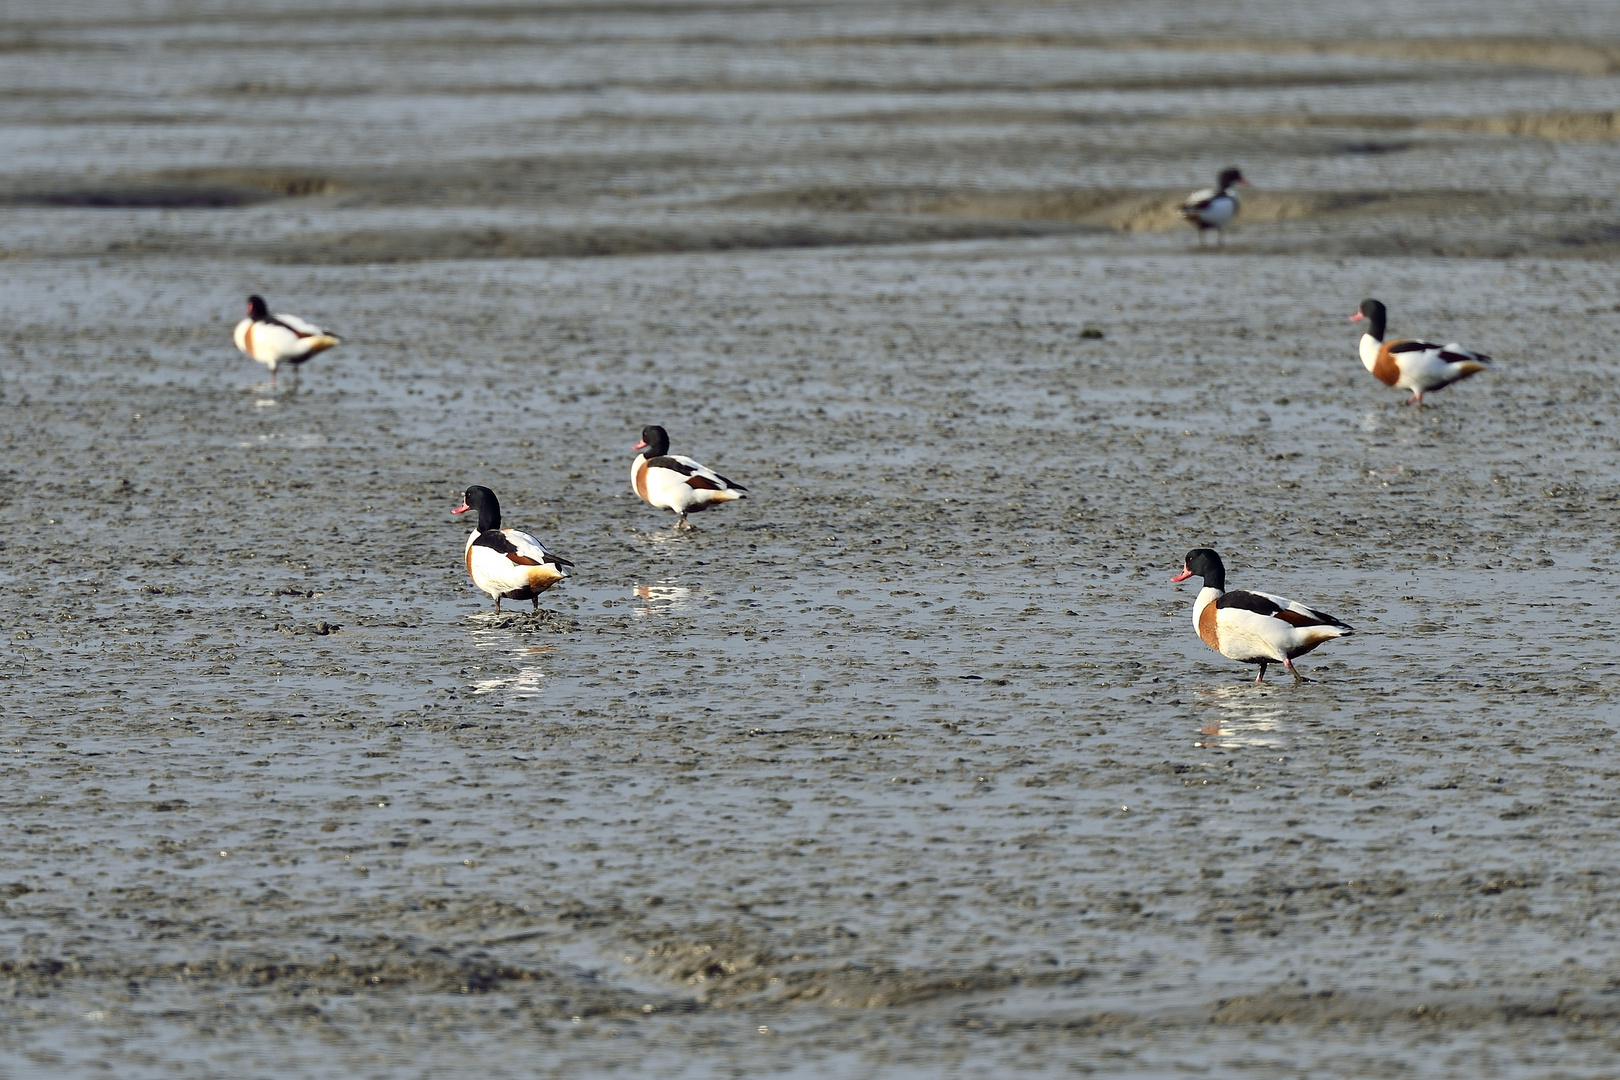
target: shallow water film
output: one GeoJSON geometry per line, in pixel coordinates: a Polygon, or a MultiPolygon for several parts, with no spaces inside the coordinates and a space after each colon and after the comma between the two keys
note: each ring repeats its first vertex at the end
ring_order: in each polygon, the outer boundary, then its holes
{"type": "Polygon", "coordinates": [[[1616,387],[1620,42],[1611,4],[1008,3],[69,3],[22,0],[0,22],[0,632],[0,1080],[40,1077],[1607,1077],[1620,1059],[1615,555],[1620,513],[1616,387]],[[1181,559],[1198,545],[1222,552],[1230,585],[1291,595],[1356,627],[1263,683],[1199,641],[1181,559]],[[497,615],[462,567],[467,522],[448,513],[471,483],[577,567],[570,581],[497,615]],[[1361,368],[1349,316],[1366,296],[1388,304],[1392,333],[1461,342],[1496,361],[1415,409],[1361,368]],[[687,453],[749,488],[684,531],[630,492],[631,444],[654,422],[687,453]],[[230,342],[249,292],[343,334],[343,344],[270,383],[230,342]],[[1231,163],[1253,183],[1224,242],[1194,236],[1174,208],[1231,163]]]}

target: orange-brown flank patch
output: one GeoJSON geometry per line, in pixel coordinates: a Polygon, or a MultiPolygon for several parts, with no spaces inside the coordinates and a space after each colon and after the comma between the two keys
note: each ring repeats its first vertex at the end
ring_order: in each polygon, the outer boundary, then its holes
{"type": "Polygon", "coordinates": [[[1400,377],[1400,370],[1390,351],[1393,346],[1400,344],[1411,339],[1400,339],[1392,341],[1387,341],[1381,344],[1372,372],[1374,376],[1387,385],[1394,386],[1400,377]]]}
{"type": "Polygon", "coordinates": [[[645,501],[649,501],[646,478],[649,464],[643,456],[633,468],[633,488],[638,497],[645,501]]]}
{"type": "Polygon", "coordinates": [[[1217,608],[1216,603],[1212,601],[1201,611],[1198,622],[1198,632],[1201,639],[1210,647],[1216,651],[1220,651],[1216,624],[1217,620],[1217,608]]]}
{"type": "Polygon", "coordinates": [[[253,356],[253,340],[254,324],[250,322],[244,333],[244,339],[245,351],[250,357],[253,356]]]}
{"type": "Polygon", "coordinates": [[[710,490],[717,491],[721,490],[721,486],[705,477],[694,475],[687,479],[686,484],[691,488],[699,490],[710,490]]]}

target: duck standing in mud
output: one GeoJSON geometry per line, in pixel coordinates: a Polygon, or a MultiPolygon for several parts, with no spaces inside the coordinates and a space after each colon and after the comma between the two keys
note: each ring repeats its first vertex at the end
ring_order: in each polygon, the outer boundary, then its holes
{"type": "Polygon", "coordinates": [[[315,355],[341,343],[340,337],[297,316],[281,313],[271,314],[263,297],[253,294],[247,300],[247,316],[236,325],[233,334],[234,342],[240,351],[269,368],[271,387],[275,388],[278,366],[288,364],[294,369],[315,355]]]}
{"type": "Polygon", "coordinates": [[[669,436],[662,426],[650,425],[643,429],[641,441],[631,448],[638,451],[631,468],[632,487],[637,496],[652,506],[672,510],[679,515],[675,528],[692,528],[686,515],[708,509],[714,505],[745,498],[746,489],[689,457],[669,455],[669,436]]]}
{"type": "Polygon", "coordinates": [[[1231,659],[1260,666],[1255,682],[1262,682],[1269,664],[1282,664],[1298,682],[1308,681],[1293,666],[1292,659],[1310,652],[1327,641],[1354,633],[1350,626],[1326,614],[1284,597],[1253,591],[1225,592],[1224,563],[1215,551],[1206,547],[1187,552],[1182,572],[1170,580],[1180,582],[1196,575],[1202,579],[1202,586],[1193,606],[1193,621],[1200,638],[1214,650],[1231,659]]]}
{"type": "Polygon", "coordinates": [[[1197,227],[1200,247],[1205,232],[1212,229],[1216,232],[1218,246],[1223,243],[1223,230],[1234,218],[1241,206],[1235,187],[1248,184],[1239,169],[1232,167],[1222,171],[1214,188],[1200,189],[1189,196],[1178,209],[1183,219],[1197,227]]]}
{"type": "Polygon", "coordinates": [[[502,529],[499,501],[492,490],[479,484],[465,490],[462,503],[451,510],[452,515],[476,510],[477,526],[468,536],[464,550],[465,566],[475,585],[493,598],[498,615],[502,599],[533,601],[535,610],[539,610],[538,595],[569,576],[568,568],[575,564],[548,551],[536,537],[518,529],[502,529]]]}
{"type": "Polygon", "coordinates": [[[1386,306],[1376,299],[1365,299],[1350,318],[1352,322],[1368,319],[1369,327],[1360,339],[1359,354],[1366,369],[1383,383],[1413,393],[1406,403],[1421,407],[1424,393],[1438,390],[1485,370],[1492,358],[1454,343],[1442,345],[1411,339],[1385,340],[1387,316],[1386,306]]]}

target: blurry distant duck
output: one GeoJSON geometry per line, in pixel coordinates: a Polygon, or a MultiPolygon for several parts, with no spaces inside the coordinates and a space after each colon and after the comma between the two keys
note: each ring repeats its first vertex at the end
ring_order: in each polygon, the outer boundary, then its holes
{"type": "Polygon", "coordinates": [[[1193,607],[1194,624],[1202,641],[1229,659],[1260,665],[1256,682],[1262,681],[1268,665],[1280,662],[1298,681],[1306,681],[1293,666],[1292,658],[1308,653],[1326,641],[1351,634],[1353,629],[1339,620],[1294,601],[1270,594],[1250,591],[1225,592],[1223,561],[1213,549],[1203,548],[1191,550],[1185,557],[1183,571],[1171,579],[1175,583],[1197,575],[1204,582],[1193,607]]]}
{"type": "Polygon", "coordinates": [[[1349,321],[1369,320],[1369,328],[1359,341],[1360,358],[1367,370],[1385,384],[1410,391],[1413,395],[1406,403],[1421,406],[1424,393],[1437,390],[1484,370],[1492,358],[1454,344],[1441,345],[1410,339],[1385,340],[1387,311],[1384,304],[1374,299],[1365,299],[1349,321]]]}
{"type": "Polygon", "coordinates": [[[340,343],[339,337],[299,317],[287,314],[271,314],[262,296],[254,295],[247,299],[247,316],[236,325],[234,335],[235,345],[251,358],[268,366],[271,374],[271,387],[275,386],[278,365],[285,363],[295,367],[313,356],[340,343]]]}
{"type": "Polygon", "coordinates": [[[466,568],[476,586],[494,599],[496,614],[500,612],[500,600],[533,600],[535,609],[539,609],[538,595],[569,576],[568,569],[573,563],[547,551],[539,540],[531,534],[515,529],[502,529],[500,507],[495,493],[487,487],[474,485],[465,490],[463,502],[452,510],[453,515],[476,510],[478,517],[477,528],[468,536],[464,554],[466,568]]]}
{"type": "Polygon", "coordinates": [[[1221,172],[1214,188],[1201,189],[1188,197],[1179,210],[1184,219],[1198,228],[1199,244],[1206,230],[1214,229],[1220,244],[1223,230],[1233,219],[1241,206],[1234,187],[1248,184],[1238,168],[1232,167],[1221,172]]]}
{"type": "Polygon", "coordinates": [[[672,510],[679,515],[676,528],[691,528],[686,515],[704,510],[713,505],[745,498],[746,489],[689,457],[669,455],[669,436],[662,426],[652,425],[643,428],[641,440],[632,448],[640,452],[633,462],[631,472],[632,487],[639,498],[653,506],[672,510]]]}

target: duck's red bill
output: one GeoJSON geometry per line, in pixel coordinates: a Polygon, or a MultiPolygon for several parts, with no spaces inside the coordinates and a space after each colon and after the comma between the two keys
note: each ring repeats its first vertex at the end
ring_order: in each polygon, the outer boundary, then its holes
{"type": "Polygon", "coordinates": [[[468,511],[472,508],[464,501],[459,505],[451,510],[451,514],[460,514],[468,511]]]}
{"type": "Polygon", "coordinates": [[[1188,569],[1184,568],[1182,572],[1170,579],[1172,583],[1177,583],[1185,580],[1193,576],[1192,572],[1188,569]]]}
{"type": "Polygon", "coordinates": [[[632,449],[640,450],[647,448],[648,444],[644,439],[633,446],[632,449]]]}
{"type": "Polygon", "coordinates": [[[1358,310],[1358,312],[1349,317],[1349,321],[1355,322],[1360,320],[1365,317],[1363,313],[1358,310]]]}

